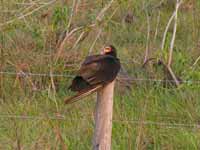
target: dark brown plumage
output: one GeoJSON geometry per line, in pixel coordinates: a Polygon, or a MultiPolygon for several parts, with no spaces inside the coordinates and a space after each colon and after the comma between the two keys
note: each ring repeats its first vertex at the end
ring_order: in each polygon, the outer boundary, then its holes
{"type": "Polygon", "coordinates": [[[77,100],[82,97],[86,96],[94,92],[95,92],[101,88],[105,85],[113,81],[116,77],[120,69],[120,62],[118,58],[117,59],[116,49],[111,44],[110,46],[106,46],[103,50],[102,54],[98,55],[94,55],[86,57],[85,61],[82,64],[78,72],[77,76],[73,79],[72,83],[69,88],[72,92],[73,91],[78,93],[76,95],[65,100],[65,103],[71,103],[77,100]]]}

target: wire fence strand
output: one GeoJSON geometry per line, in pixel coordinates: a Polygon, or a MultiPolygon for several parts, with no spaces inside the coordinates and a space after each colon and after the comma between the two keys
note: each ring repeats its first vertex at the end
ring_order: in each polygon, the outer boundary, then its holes
{"type": "MultiPolygon", "coordinates": [[[[72,78],[76,77],[74,75],[62,74],[58,74],[54,73],[56,74],[46,73],[38,73],[22,72],[23,71],[17,72],[8,72],[0,71],[0,74],[3,75],[7,75],[20,76],[22,77],[31,76],[48,77],[61,77],[72,78]]],[[[176,81],[172,80],[165,80],[161,79],[149,78],[138,78],[130,77],[126,78],[120,77],[118,79],[126,80],[131,81],[135,81],[150,82],[150,81],[155,82],[170,82],[172,83],[176,81]]],[[[200,84],[200,80],[181,80],[181,83],[198,84],[200,84]]]]}
{"type": "MultiPolygon", "coordinates": [[[[198,124],[193,124],[177,123],[159,122],[148,120],[141,120],[143,121],[137,120],[125,120],[113,119],[113,122],[116,123],[124,124],[128,123],[129,124],[133,124],[151,126],[157,126],[171,128],[200,128],[200,125],[198,124]]],[[[69,118],[65,117],[65,115],[53,116],[40,116],[22,115],[4,114],[0,114],[0,119],[12,119],[29,120],[53,120],[64,121],[68,121],[75,120],[73,121],[81,120],[88,121],[90,119],[94,120],[94,118],[92,117],[87,119],[83,118],[79,119],[69,118]]]]}
{"type": "Polygon", "coordinates": [[[5,75],[10,75],[23,76],[21,77],[25,76],[24,77],[28,76],[32,76],[47,77],[62,77],[73,78],[74,76],[73,75],[61,74],[57,74],[43,73],[36,73],[22,72],[23,71],[17,72],[2,72],[1,70],[0,74],[5,75]]]}
{"type": "MultiPolygon", "coordinates": [[[[179,129],[184,128],[194,128],[199,129],[200,127],[200,125],[198,124],[192,124],[178,123],[174,122],[174,123],[163,122],[159,122],[148,120],[141,120],[143,121],[137,120],[123,120],[113,119],[114,124],[115,123],[126,124],[135,124],[149,126],[156,126],[168,128],[175,128],[179,129]]],[[[30,120],[52,120],[69,121],[73,120],[76,121],[76,119],[68,118],[64,115],[57,115],[59,116],[54,115],[50,116],[50,115],[39,116],[29,115],[25,115],[7,114],[0,114],[0,119],[11,119],[30,120]]],[[[75,75],[60,74],[42,73],[34,73],[19,71],[21,72],[12,72],[6,71],[8,72],[1,71],[0,74],[3,75],[19,76],[24,77],[30,76],[45,77],[60,77],[73,78],[74,76],[75,75]]],[[[159,82],[175,82],[172,80],[165,80],[157,79],[139,78],[129,78],[126,80],[137,81],[143,81],[150,82],[148,81],[159,82]]],[[[195,83],[200,84],[200,80],[185,80],[181,82],[184,83],[195,83]]],[[[84,120],[86,121],[89,120],[85,118],[81,118],[81,120],[84,120]]],[[[89,119],[94,119],[95,118],[91,118],[89,119]]]]}

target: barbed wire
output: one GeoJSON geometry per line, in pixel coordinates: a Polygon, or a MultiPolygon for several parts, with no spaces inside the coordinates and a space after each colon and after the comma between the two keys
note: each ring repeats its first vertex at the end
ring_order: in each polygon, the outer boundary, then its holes
{"type": "MultiPolygon", "coordinates": [[[[47,73],[34,73],[19,71],[21,72],[14,72],[0,71],[0,74],[5,75],[12,75],[24,77],[31,76],[49,77],[62,77],[73,78],[76,76],[72,75],[63,74],[59,74],[53,73],[55,74],[47,73]]],[[[165,80],[161,79],[149,78],[138,78],[128,77],[126,78],[122,77],[118,77],[119,81],[120,79],[124,80],[131,81],[136,81],[151,82],[149,81],[156,82],[170,82],[172,83],[176,81],[172,80],[165,80]]],[[[200,80],[181,80],[182,83],[188,83],[195,84],[193,83],[200,84],[200,80]]]]}
{"type": "MultiPolygon", "coordinates": [[[[148,120],[144,121],[134,120],[121,120],[113,119],[113,122],[119,123],[123,123],[138,124],[147,125],[162,126],[170,128],[179,128],[183,127],[192,128],[200,128],[200,125],[196,124],[192,124],[176,123],[158,122],[148,120]]],[[[56,120],[67,121],[74,120],[71,118],[66,118],[65,115],[51,116],[38,116],[22,115],[4,114],[0,114],[0,118],[20,119],[25,120],[56,120]]],[[[19,71],[21,72],[5,72],[1,71],[0,74],[5,75],[16,75],[24,77],[28,76],[32,76],[49,77],[62,77],[73,78],[74,76],[75,75],[59,74],[41,73],[34,73],[19,71]]],[[[171,82],[175,82],[172,80],[164,80],[156,79],[138,78],[128,78],[128,80],[135,81],[146,81],[163,82],[167,82],[165,81],[171,82]]],[[[186,83],[200,83],[200,81],[198,80],[189,80],[191,81],[186,80],[181,82],[186,83]]],[[[82,119],[84,119],[83,117],[82,119]]],[[[85,120],[87,120],[86,118],[85,120]]]]}
{"type": "Polygon", "coordinates": [[[1,70],[0,74],[7,75],[15,75],[24,77],[29,76],[33,76],[48,77],[64,77],[73,78],[74,76],[73,75],[61,74],[57,74],[43,73],[36,73],[22,72],[23,71],[17,72],[2,72],[1,70]]]}
{"type": "MultiPolygon", "coordinates": [[[[200,125],[198,124],[194,124],[176,123],[159,122],[148,120],[123,120],[113,119],[114,124],[115,123],[119,123],[123,124],[125,123],[143,125],[151,125],[164,127],[173,128],[200,128],[200,125]]],[[[13,119],[30,120],[54,120],[65,121],[69,121],[74,120],[72,121],[82,120],[86,121],[90,119],[94,120],[93,116],[87,119],[83,118],[79,119],[66,118],[65,115],[53,116],[40,116],[22,115],[4,114],[0,114],[0,118],[4,119],[8,118],[9,119],[13,119]]]]}

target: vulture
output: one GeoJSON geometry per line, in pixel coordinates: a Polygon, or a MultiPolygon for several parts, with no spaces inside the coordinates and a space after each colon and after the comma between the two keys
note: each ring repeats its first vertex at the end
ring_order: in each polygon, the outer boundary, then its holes
{"type": "Polygon", "coordinates": [[[81,65],[80,69],[79,69],[77,74],[73,80],[69,88],[71,91],[76,92],[76,95],[70,97],[65,100],[65,104],[73,103],[74,102],[88,95],[97,91],[103,87],[104,86],[113,81],[116,77],[120,69],[120,61],[117,57],[117,53],[115,47],[111,45],[107,46],[105,46],[99,55],[93,55],[86,57],[86,58],[81,65]]]}

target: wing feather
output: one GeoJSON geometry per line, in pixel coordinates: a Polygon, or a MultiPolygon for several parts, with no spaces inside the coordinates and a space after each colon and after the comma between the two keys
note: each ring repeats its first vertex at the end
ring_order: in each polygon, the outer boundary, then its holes
{"type": "Polygon", "coordinates": [[[88,58],[91,60],[84,61],[84,62],[81,67],[79,71],[78,75],[82,77],[91,85],[102,83],[104,83],[112,81],[116,76],[120,68],[120,65],[119,60],[111,56],[99,55],[97,57],[97,55],[93,57],[88,58]]]}
{"type": "Polygon", "coordinates": [[[93,87],[91,87],[91,88],[84,91],[80,92],[73,96],[68,98],[65,100],[65,104],[68,104],[73,103],[79,100],[84,97],[89,95],[95,92],[101,88],[102,88],[102,85],[97,85],[93,87]]]}

